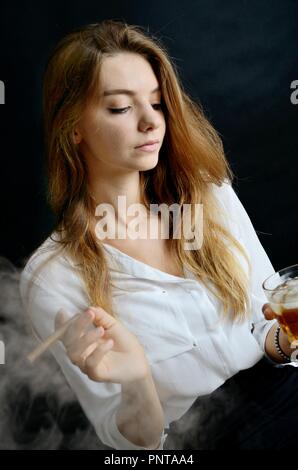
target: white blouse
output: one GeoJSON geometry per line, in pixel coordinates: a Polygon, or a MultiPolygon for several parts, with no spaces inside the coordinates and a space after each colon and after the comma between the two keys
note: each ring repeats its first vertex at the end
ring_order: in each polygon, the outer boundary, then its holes
{"type": "MultiPolygon", "coordinates": [[[[265,338],[275,320],[265,321],[261,308],[266,301],[261,285],[263,280],[275,271],[258,238],[248,215],[231,186],[225,182],[220,188],[213,184],[216,196],[228,215],[226,222],[228,228],[246,250],[250,258],[252,269],[250,287],[251,317],[241,323],[219,318],[222,306],[218,299],[185,269],[185,279],[161,271],[133,258],[108,244],[103,244],[111,274],[115,310],[124,324],[136,335],[146,351],[159,397],[164,411],[165,421],[159,449],[162,449],[167,436],[166,431],[170,424],[184,415],[198,397],[212,392],[240,370],[251,367],[260,360],[264,353],[265,338]]],[[[33,272],[48,255],[47,249],[54,243],[48,238],[31,257],[21,274],[20,291],[24,307],[30,315],[36,330],[42,338],[53,333],[55,314],[62,307],[72,315],[88,308],[87,295],[74,263],[65,256],[59,255],[37,274],[33,272]],[[33,281],[32,288],[28,290],[29,280],[33,281]]],[[[127,440],[118,430],[116,422],[116,411],[121,399],[121,385],[116,383],[98,383],[91,380],[70,361],[59,341],[52,348],[52,352],[101,441],[112,448],[124,450],[145,449],[127,440]]],[[[244,260],[240,255],[239,260],[246,266],[244,260]]]]}

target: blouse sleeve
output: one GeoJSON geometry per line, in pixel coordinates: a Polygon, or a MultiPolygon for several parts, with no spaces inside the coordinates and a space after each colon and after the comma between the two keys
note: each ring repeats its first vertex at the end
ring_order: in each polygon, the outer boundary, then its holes
{"type": "Polygon", "coordinates": [[[275,271],[260,241],[249,217],[244,207],[230,184],[224,183],[222,190],[222,201],[227,212],[232,233],[243,246],[247,252],[251,265],[250,291],[251,293],[252,333],[264,354],[268,357],[265,350],[265,343],[266,337],[270,329],[277,320],[265,320],[262,310],[262,306],[268,302],[262,288],[262,282],[275,271]]]}
{"type": "MultiPolygon", "coordinates": [[[[61,368],[70,386],[76,395],[87,417],[92,424],[99,438],[105,445],[118,450],[148,450],[147,448],[136,445],[125,438],[118,429],[116,421],[116,412],[121,400],[121,385],[117,383],[94,382],[70,361],[61,342],[57,342],[52,346],[51,351],[61,368]]],[[[19,289],[23,306],[25,311],[29,316],[37,334],[42,340],[54,332],[54,322],[56,314],[60,308],[64,309],[72,316],[84,310],[88,307],[78,294],[79,286],[72,285],[71,277],[65,277],[65,273],[52,269],[46,279],[32,278],[32,274],[26,268],[21,272],[19,289]]],[[[157,450],[162,450],[167,434],[163,432],[161,438],[160,445],[157,450]]]]}

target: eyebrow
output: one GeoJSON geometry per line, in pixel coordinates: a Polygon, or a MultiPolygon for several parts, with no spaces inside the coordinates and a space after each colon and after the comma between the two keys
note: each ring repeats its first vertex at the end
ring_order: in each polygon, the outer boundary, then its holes
{"type": "MultiPolygon", "coordinates": [[[[137,93],[132,90],[122,89],[115,89],[111,90],[106,90],[103,92],[103,96],[108,96],[118,94],[124,94],[132,96],[135,96],[136,94],[137,93]]],[[[151,91],[151,94],[160,91],[160,87],[158,87],[151,91]]]]}

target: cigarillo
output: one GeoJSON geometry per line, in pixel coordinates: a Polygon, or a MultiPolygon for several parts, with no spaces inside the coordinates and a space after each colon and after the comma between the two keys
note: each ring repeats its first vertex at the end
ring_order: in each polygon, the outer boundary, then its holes
{"type": "Polygon", "coordinates": [[[57,341],[61,339],[69,325],[75,321],[78,317],[78,315],[76,315],[70,319],[66,322],[51,335],[43,341],[43,342],[27,355],[27,358],[31,364],[57,341]]]}

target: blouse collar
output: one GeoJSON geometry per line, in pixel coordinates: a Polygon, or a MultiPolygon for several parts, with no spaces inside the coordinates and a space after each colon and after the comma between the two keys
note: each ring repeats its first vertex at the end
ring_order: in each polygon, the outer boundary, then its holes
{"type": "Polygon", "coordinates": [[[171,282],[188,282],[192,280],[198,281],[197,280],[191,271],[189,271],[184,265],[183,270],[184,274],[184,278],[167,273],[151,266],[128,255],[117,248],[111,245],[102,242],[102,245],[108,256],[107,258],[108,262],[110,268],[119,271],[129,273],[136,277],[150,279],[157,281],[157,280],[171,282]]]}

